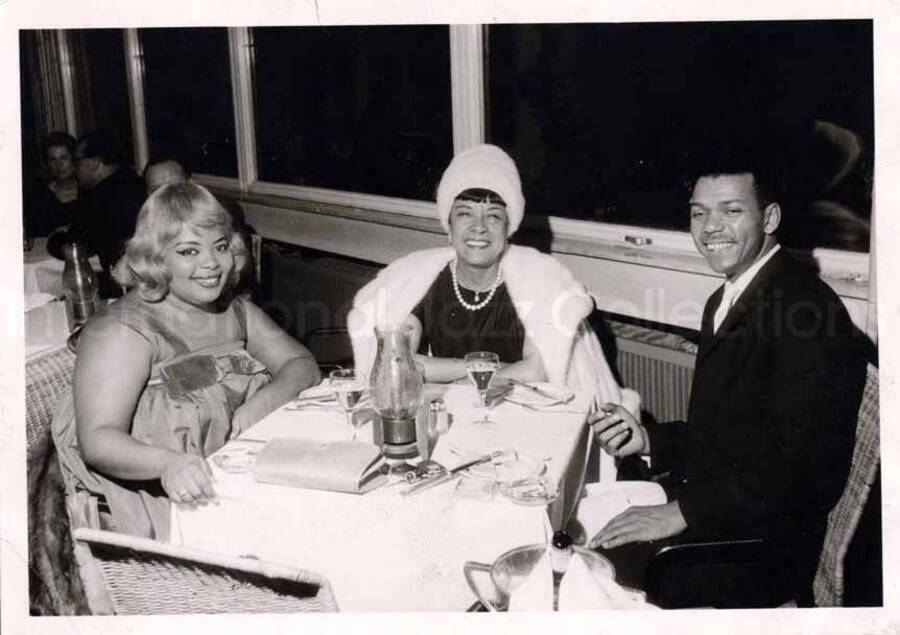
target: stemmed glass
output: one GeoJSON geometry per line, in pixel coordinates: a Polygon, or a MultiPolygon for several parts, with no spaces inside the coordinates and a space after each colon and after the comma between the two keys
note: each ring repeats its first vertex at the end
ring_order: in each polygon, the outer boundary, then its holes
{"type": "Polygon", "coordinates": [[[484,412],[484,417],[474,422],[480,424],[491,424],[494,422],[489,419],[487,405],[487,394],[494,377],[500,366],[499,357],[496,353],[484,351],[467,353],[464,359],[466,371],[479,394],[482,408],[484,412]]]}
{"type": "Polygon", "coordinates": [[[354,411],[365,390],[365,385],[356,375],[354,369],[336,369],[329,374],[331,388],[340,407],[346,415],[348,423],[353,431],[353,441],[357,436],[357,427],[354,421],[354,411]]]}

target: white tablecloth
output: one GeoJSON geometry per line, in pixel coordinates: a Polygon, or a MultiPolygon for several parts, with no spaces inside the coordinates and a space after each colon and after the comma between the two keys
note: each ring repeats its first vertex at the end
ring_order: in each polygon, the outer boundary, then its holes
{"type": "Polygon", "coordinates": [[[69,334],[69,329],[65,303],[60,300],[53,300],[34,307],[25,312],[25,354],[27,358],[50,349],[65,345],[69,334]]]}
{"type": "MultiPolygon", "coordinates": [[[[463,579],[462,568],[466,559],[489,563],[508,549],[549,539],[546,507],[519,506],[499,496],[491,500],[474,500],[454,495],[455,481],[411,497],[399,496],[404,486],[384,487],[362,496],[254,483],[250,473],[228,474],[212,463],[220,503],[191,510],[173,507],[172,541],[183,545],[289,563],[319,572],[330,580],[341,611],[413,610],[464,610],[476,600],[463,579]]],[[[506,448],[547,460],[548,475],[558,481],[571,474],[580,479],[588,435],[584,423],[588,399],[580,394],[573,403],[555,411],[533,412],[508,402],[490,411],[497,424],[484,428],[471,423],[480,413],[474,406],[477,396],[470,386],[451,386],[444,398],[455,420],[449,432],[439,439],[432,458],[450,467],[461,461],[458,453],[506,448]]],[[[245,433],[244,439],[264,440],[292,436],[329,440],[350,439],[351,430],[340,411],[323,409],[295,411],[279,409],[245,433]]],[[[371,425],[361,428],[359,438],[371,438],[371,425]]],[[[578,488],[565,487],[571,499],[578,488]]],[[[234,444],[255,442],[236,440],[234,444]]]]}

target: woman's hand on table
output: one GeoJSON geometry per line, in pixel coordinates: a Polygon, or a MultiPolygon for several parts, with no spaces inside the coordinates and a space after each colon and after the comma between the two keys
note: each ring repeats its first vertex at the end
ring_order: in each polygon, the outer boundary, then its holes
{"type": "Polygon", "coordinates": [[[251,427],[268,413],[266,412],[259,412],[260,409],[255,406],[256,402],[249,402],[249,401],[236,408],[232,416],[231,429],[231,438],[237,437],[251,427]]]}
{"type": "Polygon", "coordinates": [[[588,542],[588,547],[592,549],[600,547],[610,549],[634,542],[643,542],[662,539],[679,534],[688,528],[677,500],[661,505],[631,507],[613,518],[588,542]]]}
{"type": "Polygon", "coordinates": [[[213,481],[212,470],[204,458],[196,455],[180,454],[173,453],[172,457],[163,467],[160,478],[163,487],[170,500],[178,504],[194,505],[217,501],[216,493],[213,487],[213,481]]]}
{"type": "Polygon", "coordinates": [[[609,403],[605,403],[598,412],[589,415],[588,422],[597,436],[597,440],[608,454],[617,457],[622,457],[634,454],[649,454],[650,448],[649,437],[646,430],[627,409],[620,405],[609,403]]]}

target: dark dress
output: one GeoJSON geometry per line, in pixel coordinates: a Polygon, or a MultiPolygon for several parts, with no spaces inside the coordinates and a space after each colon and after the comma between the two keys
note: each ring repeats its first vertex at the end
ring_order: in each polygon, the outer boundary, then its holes
{"type": "MultiPolygon", "coordinates": [[[[481,310],[471,311],[460,304],[454,292],[449,266],[443,269],[413,312],[422,324],[422,334],[418,352],[424,355],[430,353],[435,357],[462,358],[469,352],[486,351],[497,353],[502,363],[512,363],[521,361],[525,330],[507,291],[505,283],[500,285],[490,302],[481,310]]],[[[475,292],[461,286],[462,296],[467,303],[475,304],[475,292]]],[[[484,298],[486,294],[480,293],[480,300],[484,298]]]]}
{"type": "MultiPolygon", "coordinates": [[[[209,457],[240,431],[231,428],[234,411],[271,380],[266,367],[247,353],[246,313],[248,300],[244,297],[235,298],[226,310],[231,316],[230,324],[212,344],[206,328],[191,332],[177,330],[172,306],[165,302],[148,303],[141,300],[134,290],[91,319],[86,337],[99,337],[103,319],[123,324],[147,340],[153,351],[150,377],[138,400],[132,419],[131,436],[142,443],[187,454],[209,457]]],[[[64,476],[72,483],[79,509],[90,508],[90,498],[102,497],[110,509],[111,523],[104,518],[100,522],[122,533],[168,540],[170,502],[158,481],[127,481],[106,476],[84,465],[78,447],[72,395],[69,391],[53,419],[54,440],[64,467],[64,476]]]]}
{"type": "Polygon", "coordinates": [[[64,203],[59,200],[46,182],[35,183],[29,194],[25,205],[24,228],[25,237],[40,237],[47,236],[54,230],[70,223],[77,217],[78,199],[64,203]]]}

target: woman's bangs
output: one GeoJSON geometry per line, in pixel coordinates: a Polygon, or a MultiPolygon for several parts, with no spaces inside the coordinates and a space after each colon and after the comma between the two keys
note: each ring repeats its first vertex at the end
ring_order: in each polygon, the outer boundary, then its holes
{"type": "Polygon", "coordinates": [[[485,203],[506,206],[506,203],[502,197],[492,190],[485,188],[469,188],[456,195],[455,200],[480,203],[485,203]]]}

